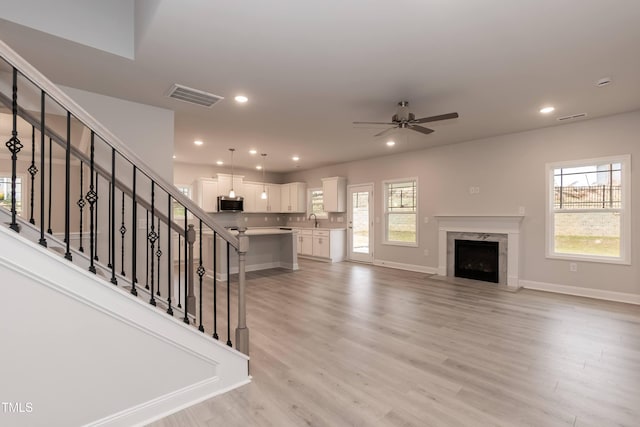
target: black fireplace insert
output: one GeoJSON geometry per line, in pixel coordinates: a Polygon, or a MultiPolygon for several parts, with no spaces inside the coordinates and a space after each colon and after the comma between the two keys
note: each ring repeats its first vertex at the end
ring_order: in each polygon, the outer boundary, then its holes
{"type": "Polygon", "coordinates": [[[466,278],[496,283],[499,282],[499,242],[464,240],[455,240],[455,256],[454,273],[456,277],[466,278]]]}

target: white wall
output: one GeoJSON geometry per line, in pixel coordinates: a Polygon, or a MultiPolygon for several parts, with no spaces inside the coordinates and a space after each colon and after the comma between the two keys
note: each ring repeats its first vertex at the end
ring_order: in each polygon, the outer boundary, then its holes
{"type": "MultiPolygon", "coordinates": [[[[288,174],[285,181],[306,181],[309,186],[320,186],[322,176],[346,176],[349,184],[375,183],[375,216],[377,221],[375,231],[375,259],[437,268],[438,236],[435,215],[517,215],[520,205],[527,210],[522,225],[521,280],[635,294],[640,294],[640,276],[637,262],[640,238],[640,216],[634,213],[632,221],[632,265],[579,262],[577,272],[569,272],[569,261],[545,259],[545,163],[550,162],[625,154],[632,154],[632,159],[640,157],[640,111],[614,116],[423,150],[288,174]],[[418,213],[419,247],[413,248],[382,245],[382,180],[418,176],[418,213]],[[480,194],[469,194],[469,186],[480,186],[480,194]]],[[[632,175],[632,209],[637,208],[640,197],[640,174],[636,173],[632,175]]]]}
{"type": "Polygon", "coordinates": [[[134,0],[112,0],[108,1],[94,0],[58,0],[54,1],[30,0],[13,1],[9,0],[0,0],[0,7],[4,19],[44,32],[79,43],[131,59],[134,59],[135,36],[134,31],[134,0]],[[57,19],[49,19],[53,16],[57,19]]]}

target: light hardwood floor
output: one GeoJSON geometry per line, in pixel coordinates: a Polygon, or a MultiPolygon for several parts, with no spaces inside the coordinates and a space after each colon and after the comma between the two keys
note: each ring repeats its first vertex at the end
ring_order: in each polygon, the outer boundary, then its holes
{"type": "MultiPolygon", "coordinates": [[[[345,262],[334,264],[301,261],[301,271],[270,270],[248,274],[248,322],[251,334],[251,384],[189,408],[152,424],[156,427],[189,426],[640,426],[640,307],[528,290],[512,293],[488,283],[459,280],[445,280],[423,274],[345,262]]],[[[211,316],[205,316],[206,333],[211,333],[211,316]]],[[[219,328],[220,339],[226,340],[226,324],[219,328]]],[[[206,286],[205,298],[211,298],[210,286],[206,286]]]]}

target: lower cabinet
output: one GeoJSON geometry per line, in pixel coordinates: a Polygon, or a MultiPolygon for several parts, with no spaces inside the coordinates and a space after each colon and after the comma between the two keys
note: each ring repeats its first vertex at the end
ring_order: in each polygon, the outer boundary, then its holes
{"type": "Polygon", "coordinates": [[[331,262],[339,262],[345,259],[346,229],[300,229],[298,233],[298,255],[315,259],[331,262]]]}

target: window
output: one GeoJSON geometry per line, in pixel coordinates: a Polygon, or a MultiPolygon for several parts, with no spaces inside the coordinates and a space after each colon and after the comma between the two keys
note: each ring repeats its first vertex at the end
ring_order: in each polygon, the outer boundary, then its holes
{"type": "Polygon", "coordinates": [[[552,164],[547,165],[548,189],[547,256],[554,258],[561,258],[618,263],[630,263],[630,155],[616,157],[593,159],[552,164]]]}
{"type": "Polygon", "coordinates": [[[324,211],[323,190],[319,188],[308,189],[308,198],[309,204],[307,208],[308,215],[315,214],[317,218],[328,218],[328,214],[324,211]]]}
{"type": "Polygon", "coordinates": [[[384,181],[384,193],[385,234],[385,243],[415,246],[417,245],[417,179],[404,179],[406,180],[388,181],[384,181]]]}
{"type": "MultiPolygon", "coordinates": [[[[185,209],[183,205],[175,200],[172,200],[173,207],[172,218],[175,219],[184,219],[185,215],[185,209]]],[[[179,192],[180,192],[188,198],[191,198],[191,186],[185,185],[175,185],[179,192]]]]}
{"type": "MultiPolygon", "coordinates": [[[[11,196],[12,195],[11,174],[0,174],[0,205],[10,211],[12,207],[11,196]]],[[[16,192],[15,196],[16,202],[16,214],[22,216],[22,187],[23,189],[22,181],[23,183],[22,177],[18,176],[16,179],[16,192]]]]}

